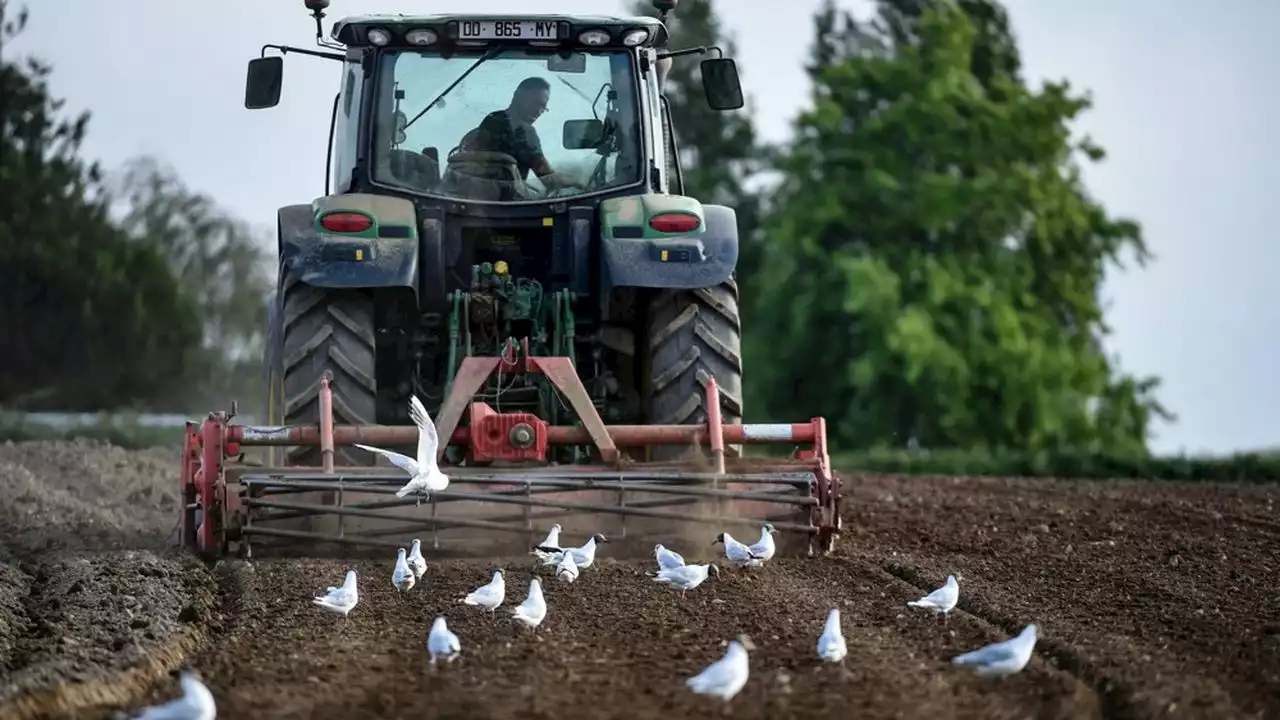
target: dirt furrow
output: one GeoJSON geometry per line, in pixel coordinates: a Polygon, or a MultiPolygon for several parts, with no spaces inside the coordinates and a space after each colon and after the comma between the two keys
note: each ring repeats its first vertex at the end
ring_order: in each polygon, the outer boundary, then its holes
{"type": "MultiPolygon", "coordinates": [[[[1006,639],[1019,633],[1028,623],[1035,622],[1039,624],[1035,652],[1050,663],[1068,673],[1092,690],[1100,717],[1111,720],[1145,715],[1132,701],[1132,692],[1108,677],[1085,656],[1072,647],[1046,635],[1042,620],[1032,617],[1012,617],[988,606],[982,599],[969,596],[962,590],[955,615],[965,613],[1000,630],[998,634],[983,643],[1006,639]]],[[[879,567],[886,573],[908,584],[918,597],[933,591],[942,584],[936,580],[936,575],[928,576],[915,567],[896,562],[881,561],[879,567]]]]}
{"type": "MultiPolygon", "coordinates": [[[[212,568],[163,547],[177,516],[175,451],[133,453],[94,443],[0,444],[0,718],[97,717],[173,697],[177,682],[165,673],[188,661],[200,668],[219,705],[219,718],[666,718],[717,715],[748,718],[897,718],[1280,717],[1280,538],[1275,534],[1280,487],[1255,485],[854,476],[846,492],[847,513],[837,558],[777,558],[759,571],[726,571],[684,597],[648,577],[654,561],[621,559],[631,542],[607,546],[575,585],[560,584],[528,556],[491,561],[433,560],[422,585],[400,598],[389,582],[394,557],[351,561],[361,574],[362,602],[347,622],[312,606],[311,596],[342,578],[346,562],[290,559],[223,562],[212,568]],[[1042,625],[1039,653],[1024,672],[1000,682],[950,666],[951,656],[1017,632],[1027,620],[1042,625]],[[686,691],[682,682],[724,653],[724,642],[740,632],[752,637],[751,680],[729,707],[686,691]],[[544,576],[550,614],[538,633],[518,632],[508,616],[536,571],[544,576]],[[426,663],[425,636],[436,614],[444,614],[463,642],[463,659],[433,672],[426,663]],[[961,578],[961,610],[948,623],[904,603],[934,588],[952,571],[961,578]],[[814,645],[832,603],[839,604],[850,652],[842,667],[819,663],[814,645]],[[495,616],[459,604],[460,597],[485,581],[500,561],[507,569],[508,599],[495,616]]],[[[715,527],[648,527],[687,558],[715,559],[721,550],[708,544],[715,527]]],[[[576,540],[592,520],[573,517],[565,528],[576,540]]]]}

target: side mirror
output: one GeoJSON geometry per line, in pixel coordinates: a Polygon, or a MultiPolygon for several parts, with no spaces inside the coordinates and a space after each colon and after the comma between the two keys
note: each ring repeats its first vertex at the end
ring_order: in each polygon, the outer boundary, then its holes
{"type": "Polygon", "coordinates": [[[595,119],[568,120],[563,124],[562,141],[564,149],[594,149],[602,142],[604,134],[604,127],[602,121],[595,119]]]}
{"type": "Polygon", "coordinates": [[[676,9],[679,0],[652,0],[652,4],[657,11],[665,13],[670,12],[676,9]]]}
{"type": "Polygon", "coordinates": [[[555,54],[549,57],[546,64],[548,71],[558,73],[564,73],[581,74],[586,72],[586,53],[569,53],[564,55],[559,54],[555,54]]]}
{"type": "Polygon", "coordinates": [[[740,109],[745,103],[735,60],[728,58],[714,58],[701,61],[700,66],[705,95],[710,108],[719,111],[740,109]]]}
{"type": "Polygon", "coordinates": [[[248,66],[245,95],[245,108],[250,109],[263,109],[273,107],[279,103],[282,87],[283,57],[279,56],[257,58],[250,61],[248,66]]]}

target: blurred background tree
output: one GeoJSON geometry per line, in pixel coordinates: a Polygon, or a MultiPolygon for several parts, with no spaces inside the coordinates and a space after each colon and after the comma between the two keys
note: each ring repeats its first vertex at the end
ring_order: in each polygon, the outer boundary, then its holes
{"type": "Polygon", "coordinates": [[[906,446],[1144,453],[1152,417],[1167,414],[1153,396],[1158,380],[1123,376],[1102,349],[1107,332],[1099,297],[1104,268],[1128,249],[1141,263],[1148,257],[1137,223],[1111,217],[1083,188],[1077,159],[1100,160],[1104,152],[1087,138],[1075,140],[1068,125],[1090,104],[1063,82],[1032,90],[1019,78],[1016,46],[1000,5],[980,0],[884,0],[874,21],[861,23],[828,2],[816,19],[810,66],[813,106],[795,122],[795,136],[779,163],[783,176],[776,210],[764,222],[769,242],[748,352],[750,398],[780,418],[822,414],[832,419],[841,447],[906,446]]]}
{"type": "Polygon", "coordinates": [[[115,179],[114,188],[123,206],[122,229],[138,242],[160,251],[183,290],[195,304],[203,322],[202,342],[188,402],[191,409],[220,407],[236,398],[245,411],[256,411],[262,395],[260,371],[267,326],[266,296],[274,286],[267,235],[218,206],[213,199],[187,188],[174,171],[155,158],[143,157],[129,161],[115,179]]]}
{"type": "Polygon", "coordinates": [[[28,409],[88,410],[114,406],[167,407],[180,397],[200,341],[200,321],[193,303],[166,268],[165,259],[153,246],[135,241],[111,222],[107,200],[96,165],[80,160],[79,151],[88,126],[88,113],[66,118],[48,86],[50,67],[33,58],[12,58],[4,51],[25,26],[27,15],[0,1],[0,264],[6,276],[0,292],[0,404],[28,409]]]}

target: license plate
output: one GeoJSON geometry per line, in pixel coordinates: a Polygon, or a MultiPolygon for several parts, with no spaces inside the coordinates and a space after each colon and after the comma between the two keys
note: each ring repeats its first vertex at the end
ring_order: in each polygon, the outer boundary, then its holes
{"type": "Polygon", "coordinates": [[[459,39],[468,40],[559,40],[559,22],[553,21],[481,20],[483,21],[459,21],[459,39]]]}

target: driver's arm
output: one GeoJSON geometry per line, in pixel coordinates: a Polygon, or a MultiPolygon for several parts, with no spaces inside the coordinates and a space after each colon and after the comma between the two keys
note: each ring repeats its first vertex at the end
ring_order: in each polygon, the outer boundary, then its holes
{"type": "Polygon", "coordinates": [[[530,126],[522,133],[517,133],[516,141],[517,159],[532,169],[536,175],[549,190],[564,187],[576,187],[581,185],[577,180],[565,175],[555,172],[547,160],[542,150],[540,139],[536,131],[530,126]]]}

